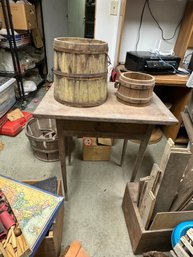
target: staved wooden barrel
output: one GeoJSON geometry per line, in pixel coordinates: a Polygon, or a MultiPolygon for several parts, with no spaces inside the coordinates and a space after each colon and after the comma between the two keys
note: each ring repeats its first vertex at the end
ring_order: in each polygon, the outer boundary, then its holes
{"type": "Polygon", "coordinates": [[[152,76],[148,74],[137,72],[132,72],[128,71],[121,74],[119,78],[117,94],[117,99],[122,102],[129,105],[140,106],[144,106],[149,104],[153,94],[153,91],[155,83],[155,78],[152,76]]]}
{"type": "Polygon", "coordinates": [[[26,129],[25,133],[29,140],[31,147],[36,158],[40,160],[50,162],[59,160],[58,140],[55,121],[54,119],[49,119],[43,118],[39,119],[35,118],[31,118],[26,125],[26,129]]]}
{"type": "Polygon", "coordinates": [[[98,40],[81,38],[70,38],[60,37],[54,39],[54,96],[56,100],[64,104],[77,107],[85,107],[96,106],[101,104],[106,101],[107,95],[107,57],[108,47],[107,43],[98,40]]]}

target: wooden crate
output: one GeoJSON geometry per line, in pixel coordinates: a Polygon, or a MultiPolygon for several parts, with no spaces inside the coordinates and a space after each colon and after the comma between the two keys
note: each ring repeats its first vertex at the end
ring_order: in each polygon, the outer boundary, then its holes
{"type": "Polygon", "coordinates": [[[156,250],[159,251],[168,251],[173,248],[172,247],[170,241],[171,243],[171,234],[173,229],[153,230],[145,230],[142,221],[136,202],[137,200],[137,196],[138,184],[136,183],[128,183],[126,187],[122,205],[123,210],[128,231],[132,247],[134,254],[141,254],[144,252],[156,250]]]}
{"type": "MultiPolygon", "coordinates": [[[[50,257],[58,257],[60,256],[62,237],[63,227],[64,207],[65,206],[62,206],[59,211],[55,220],[53,224],[53,230],[49,232],[42,242],[35,255],[35,257],[45,257],[43,256],[50,257]]],[[[63,195],[62,190],[62,184],[60,180],[58,180],[58,185],[57,194],[61,196],[63,195]]],[[[26,181],[24,182],[32,185],[38,181],[26,181]]]]}

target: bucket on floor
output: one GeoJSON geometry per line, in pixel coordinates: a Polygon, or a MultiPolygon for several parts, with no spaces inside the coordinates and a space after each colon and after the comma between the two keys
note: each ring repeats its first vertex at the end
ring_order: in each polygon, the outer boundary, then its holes
{"type": "Polygon", "coordinates": [[[107,60],[108,46],[105,42],[98,40],[93,39],[77,38],[70,38],[60,37],[54,39],[54,96],[56,100],[64,104],[76,107],[88,107],[100,105],[106,101],[107,95],[107,60]]]}
{"type": "Polygon", "coordinates": [[[55,121],[54,119],[48,119],[44,118],[40,119],[32,118],[26,125],[26,129],[25,133],[28,138],[34,154],[36,158],[40,160],[50,162],[59,160],[58,140],[55,121]]]}
{"type": "Polygon", "coordinates": [[[118,89],[116,94],[119,101],[120,101],[125,104],[137,106],[144,106],[149,104],[153,94],[153,91],[155,83],[155,78],[152,76],[148,74],[137,72],[132,72],[128,71],[121,74],[118,81],[118,89]]]}

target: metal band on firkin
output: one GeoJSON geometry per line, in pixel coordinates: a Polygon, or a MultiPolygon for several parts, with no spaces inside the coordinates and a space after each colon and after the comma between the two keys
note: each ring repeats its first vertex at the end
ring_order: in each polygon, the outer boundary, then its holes
{"type": "Polygon", "coordinates": [[[82,49],[70,49],[63,47],[54,46],[54,50],[58,52],[63,52],[67,53],[80,54],[92,55],[107,54],[108,49],[106,50],[107,49],[101,50],[103,49],[99,50],[91,50],[85,51],[84,49],[80,50],[82,49]]]}
{"type": "Polygon", "coordinates": [[[98,73],[90,74],[78,74],[70,73],[66,73],[56,70],[54,70],[54,74],[57,75],[73,79],[76,78],[87,79],[91,79],[104,78],[102,77],[106,78],[107,74],[107,72],[98,73]]]}

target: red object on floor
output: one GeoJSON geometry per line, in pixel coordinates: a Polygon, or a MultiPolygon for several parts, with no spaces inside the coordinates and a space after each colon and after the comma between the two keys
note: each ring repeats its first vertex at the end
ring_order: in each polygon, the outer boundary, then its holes
{"type": "Polygon", "coordinates": [[[0,120],[0,130],[2,126],[8,121],[7,116],[8,115],[5,115],[1,117],[0,120]]]}
{"type": "Polygon", "coordinates": [[[17,121],[7,121],[0,129],[0,133],[1,135],[16,136],[23,128],[28,120],[32,118],[34,116],[31,113],[27,112],[22,112],[24,116],[24,117],[21,118],[16,120],[17,121]]]}

